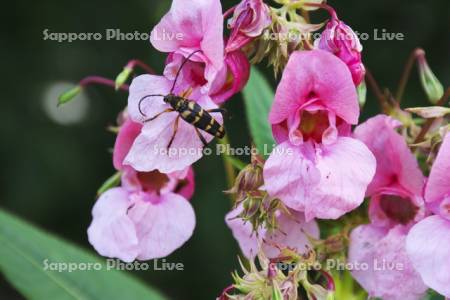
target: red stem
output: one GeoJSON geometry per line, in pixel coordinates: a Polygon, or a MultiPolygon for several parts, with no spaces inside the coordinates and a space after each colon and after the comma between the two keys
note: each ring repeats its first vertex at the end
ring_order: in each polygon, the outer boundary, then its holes
{"type": "Polygon", "coordinates": [[[331,291],[335,291],[335,285],[333,277],[327,272],[323,270],[321,270],[322,275],[326,278],[327,282],[327,290],[331,291]]]}
{"type": "Polygon", "coordinates": [[[147,73],[152,74],[156,74],[156,72],[149,66],[143,62],[139,60],[135,59],[131,60],[130,60],[125,67],[127,68],[134,69],[135,66],[138,66],[147,72],[147,73]]]}
{"type": "Polygon", "coordinates": [[[366,69],[366,78],[368,83],[371,87],[380,105],[381,109],[384,113],[387,113],[388,111],[389,106],[384,95],[381,90],[377,82],[369,70],[370,69],[366,69]]]}
{"type": "Polygon", "coordinates": [[[416,59],[424,55],[424,50],[420,48],[416,48],[410,55],[406,64],[404,70],[400,79],[398,88],[395,97],[398,103],[400,104],[402,100],[405,88],[410,76],[412,68],[416,59]]]}
{"type": "Polygon", "coordinates": [[[225,19],[226,18],[231,14],[233,13],[237,6],[238,5],[235,5],[229,9],[223,14],[223,18],[225,19]]]}
{"type": "MultiPolygon", "coordinates": [[[[80,87],[84,87],[95,84],[107,86],[115,88],[115,81],[99,76],[90,76],[83,78],[79,83],[80,87]]],[[[126,84],[124,84],[119,88],[124,91],[128,91],[130,87],[126,84]]]]}
{"type": "Polygon", "coordinates": [[[326,4],[320,4],[310,3],[306,3],[305,6],[321,8],[327,10],[331,17],[334,19],[338,20],[338,17],[336,11],[330,6],[326,4]]]}

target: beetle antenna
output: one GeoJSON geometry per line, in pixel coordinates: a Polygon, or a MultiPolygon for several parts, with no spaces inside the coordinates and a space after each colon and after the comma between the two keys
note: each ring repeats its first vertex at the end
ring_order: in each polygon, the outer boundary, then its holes
{"type": "Polygon", "coordinates": [[[199,52],[201,52],[201,50],[197,50],[193,52],[186,57],[180,66],[180,67],[177,72],[176,76],[171,89],[170,92],[170,94],[172,94],[174,90],[175,86],[179,76],[180,72],[186,63],[193,55],[199,52]]]}
{"type": "Polygon", "coordinates": [[[147,95],[140,99],[138,105],[138,109],[141,114],[142,115],[146,117],[146,115],[142,110],[141,106],[143,101],[147,98],[160,96],[161,97],[165,97],[164,95],[158,94],[154,94],[150,95],[147,95]]]}

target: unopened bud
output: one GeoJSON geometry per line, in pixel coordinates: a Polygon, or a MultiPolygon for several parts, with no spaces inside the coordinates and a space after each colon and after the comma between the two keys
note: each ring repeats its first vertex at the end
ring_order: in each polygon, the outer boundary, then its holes
{"type": "Polygon", "coordinates": [[[363,108],[366,102],[367,90],[366,84],[364,80],[357,86],[357,92],[359,104],[360,108],[363,108]]]}
{"type": "Polygon", "coordinates": [[[263,184],[263,180],[262,167],[259,163],[253,162],[248,165],[242,170],[241,170],[236,179],[234,186],[227,192],[232,193],[237,195],[237,204],[247,198],[247,194],[251,192],[258,191],[263,184]]]}
{"type": "Polygon", "coordinates": [[[241,216],[244,219],[251,219],[259,211],[261,203],[261,199],[249,197],[243,203],[244,210],[241,216]]]}
{"type": "Polygon", "coordinates": [[[128,79],[133,70],[133,69],[129,67],[125,67],[121,73],[119,73],[115,80],[115,89],[118,90],[128,79]]]}
{"type": "Polygon", "coordinates": [[[427,119],[432,118],[438,118],[443,117],[450,113],[450,108],[438,106],[432,106],[428,107],[423,107],[407,108],[406,111],[417,114],[418,115],[422,117],[427,119]]]}
{"type": "Polygon", "coordinates": [[[77,86],[65,92],[58,97],[58,102],[57,106],[59,106],[69,102],[74,98],[82,91],[82,87],[81,86],[77,86]]]}
{"type": "Polygon", "coordinates": [[[418,61],[419,69],[419,73],[422,86],[430,102],[435,103],[442,97],[444,93],[444,89],[441,83],[432,71],[427,62],[425,57],[425,53],[422,49],[418,49],[416,53],[418,61]]]}

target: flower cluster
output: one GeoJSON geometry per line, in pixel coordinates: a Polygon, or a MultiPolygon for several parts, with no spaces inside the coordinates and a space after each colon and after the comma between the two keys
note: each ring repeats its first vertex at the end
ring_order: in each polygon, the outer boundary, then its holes
{"type": "MultiPolygon", "coordinates": [[[[227,192],[235,203],[224,219],[251,267],[243,269],[244,275],[233,274],[234,284],[225,290],[219,299],[305,299],[332,299],[339,292],[346,300],[352,292],[339,283],[340,273],[325,265],[328,258],[345,259],[347,264],[367,266],[351,269],[351,275],[371,297],[386,299],[420,299],[429,288],[450,298],[450,139],[447,101],[450,91],[445,91],[427,64],[423,50],[417,50],[412,57],[418,59],[421,82],[429,99],[435,106],[402,109],[400,103],[403,85],[394,99],[389,93],[381,94],[374,78],[370,77],[384,112],[359,124],[362,103],[357,90],[365,87],[366,68],[362,62],[362,47],[354,31],[339,19],[334,9],[320,0],[274,0],[277,4],[270,6],[261,0],[244,0],[224,13],[219,0],[173,0],[170,10],[151,31],[150,42],[155,49],[167,54],[164,69],[159,76],[139,61],[131,61],[112,84],[129,92],[128,105],[121,114],[112,161],[118,173],[106,185],[93,209],[93,220],[88,230],[89,241],[101,255],[127,261],[152,259],[167,256],[186,242],[195,230],[195,213],[189,201],[194,192],[194,174],[192,165],[202,157],[202,149],[215,137],[224,138],[224,121],[220,106],[245,87],[250,75],[250,64],[267,60],[276,73],[282,72],[267,119],[276,147],[267,158],[253,153],[249,165],[233,157],[224,158],[241,172],[227,192]],[[307,14],[318,9],[325,9],[331,17],[326,24],[311,24],[307,14]],[[129,87],[125,83],[136,65],[148,72],[134,78],[129,87]],[[320,39],[313,40],[309,34],[324,26],[320,39]],[[282,34],[295,34],[297,39],[284,39],[282,34]],[[280,268],[280,263],[292,266],[287,271],[280,268]]],[[[110,81],[96,77],[89,77],[59,99],[62,104],[68,101],[83,87],[93,82],[111,85],[110,81]]]]}
{"type": "MultiPolygon", "coordinates": [[[[120,172],[121,186],[110,189],[101,195],[93,209],[93,220],[88,230],[89,241],[101,255],[120,258],[125,261],[144,260],[165,257],[184,244],[192,235],[195,225],[195,214],[189,202],[194,190],[194,179],[192,164],[201,158],[203,148],[214,136],[195,127],[185,119],[179,121],[182,111],[175,108],[165,99],[166,95],[178,96],[197,104],[202,110],[211,111],[212,119],[221,124],[223,120],[218,107],[243,88],[249,77],[250,66],[247,58],[239,47],[250,41],[263,24],[252,24],[259,16],[251,17],[250,5],[245,4],[240,10],[243,15],[229,25],[233,29],[227,43],[225,43],[223,28],[224,19],[221,4],[218,0],[212,1],[198,0],[192,1],[174,0],[169,11],[152,30],[150,41],[154,48],[168,54],[163,75],[145,74],[135,77],[129,87],[128,105],[118,131],[113,158],[115,168],[120,172]]],[[[122,87],[132,71],[130,63],[116,79],[116,87],[122,87]]]]}

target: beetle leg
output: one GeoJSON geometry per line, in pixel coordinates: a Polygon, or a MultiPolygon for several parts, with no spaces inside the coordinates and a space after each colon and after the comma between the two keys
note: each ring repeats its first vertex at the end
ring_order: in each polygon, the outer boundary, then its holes
{"type": "Polygon", "coordinates": [[[223,117],[228,117],[228,111],[226,109],[220,108],[215,108],[217,109],[213,109],[205,110],[209,113],[221,113],[223,117]]]}
{"type": "Polygon", "coordinates": [[[165,110],[150,118],[143,121],[144,123],[149,122],[154,120],[158,117],[164,113],[171,112],[175,111],[174,110],[173,108],[169,108],[165,110]]]}
{"type": "Polygon", "coordinates": [[[179,120],[180,120],[180,116],[179,114],[175,120],[174,124],[173,133],[171,138],[168,144],[167,148],[168,150],[171,146],[173,142],[177,132],[178,128],[179,120]]]}
{"type": "Polygon", "coordinates": [[[197,134],[204,146],[205,147],[207,146],[207,142],[204,137],[201,133],[197,127],[194,127],[197,134]]]}

